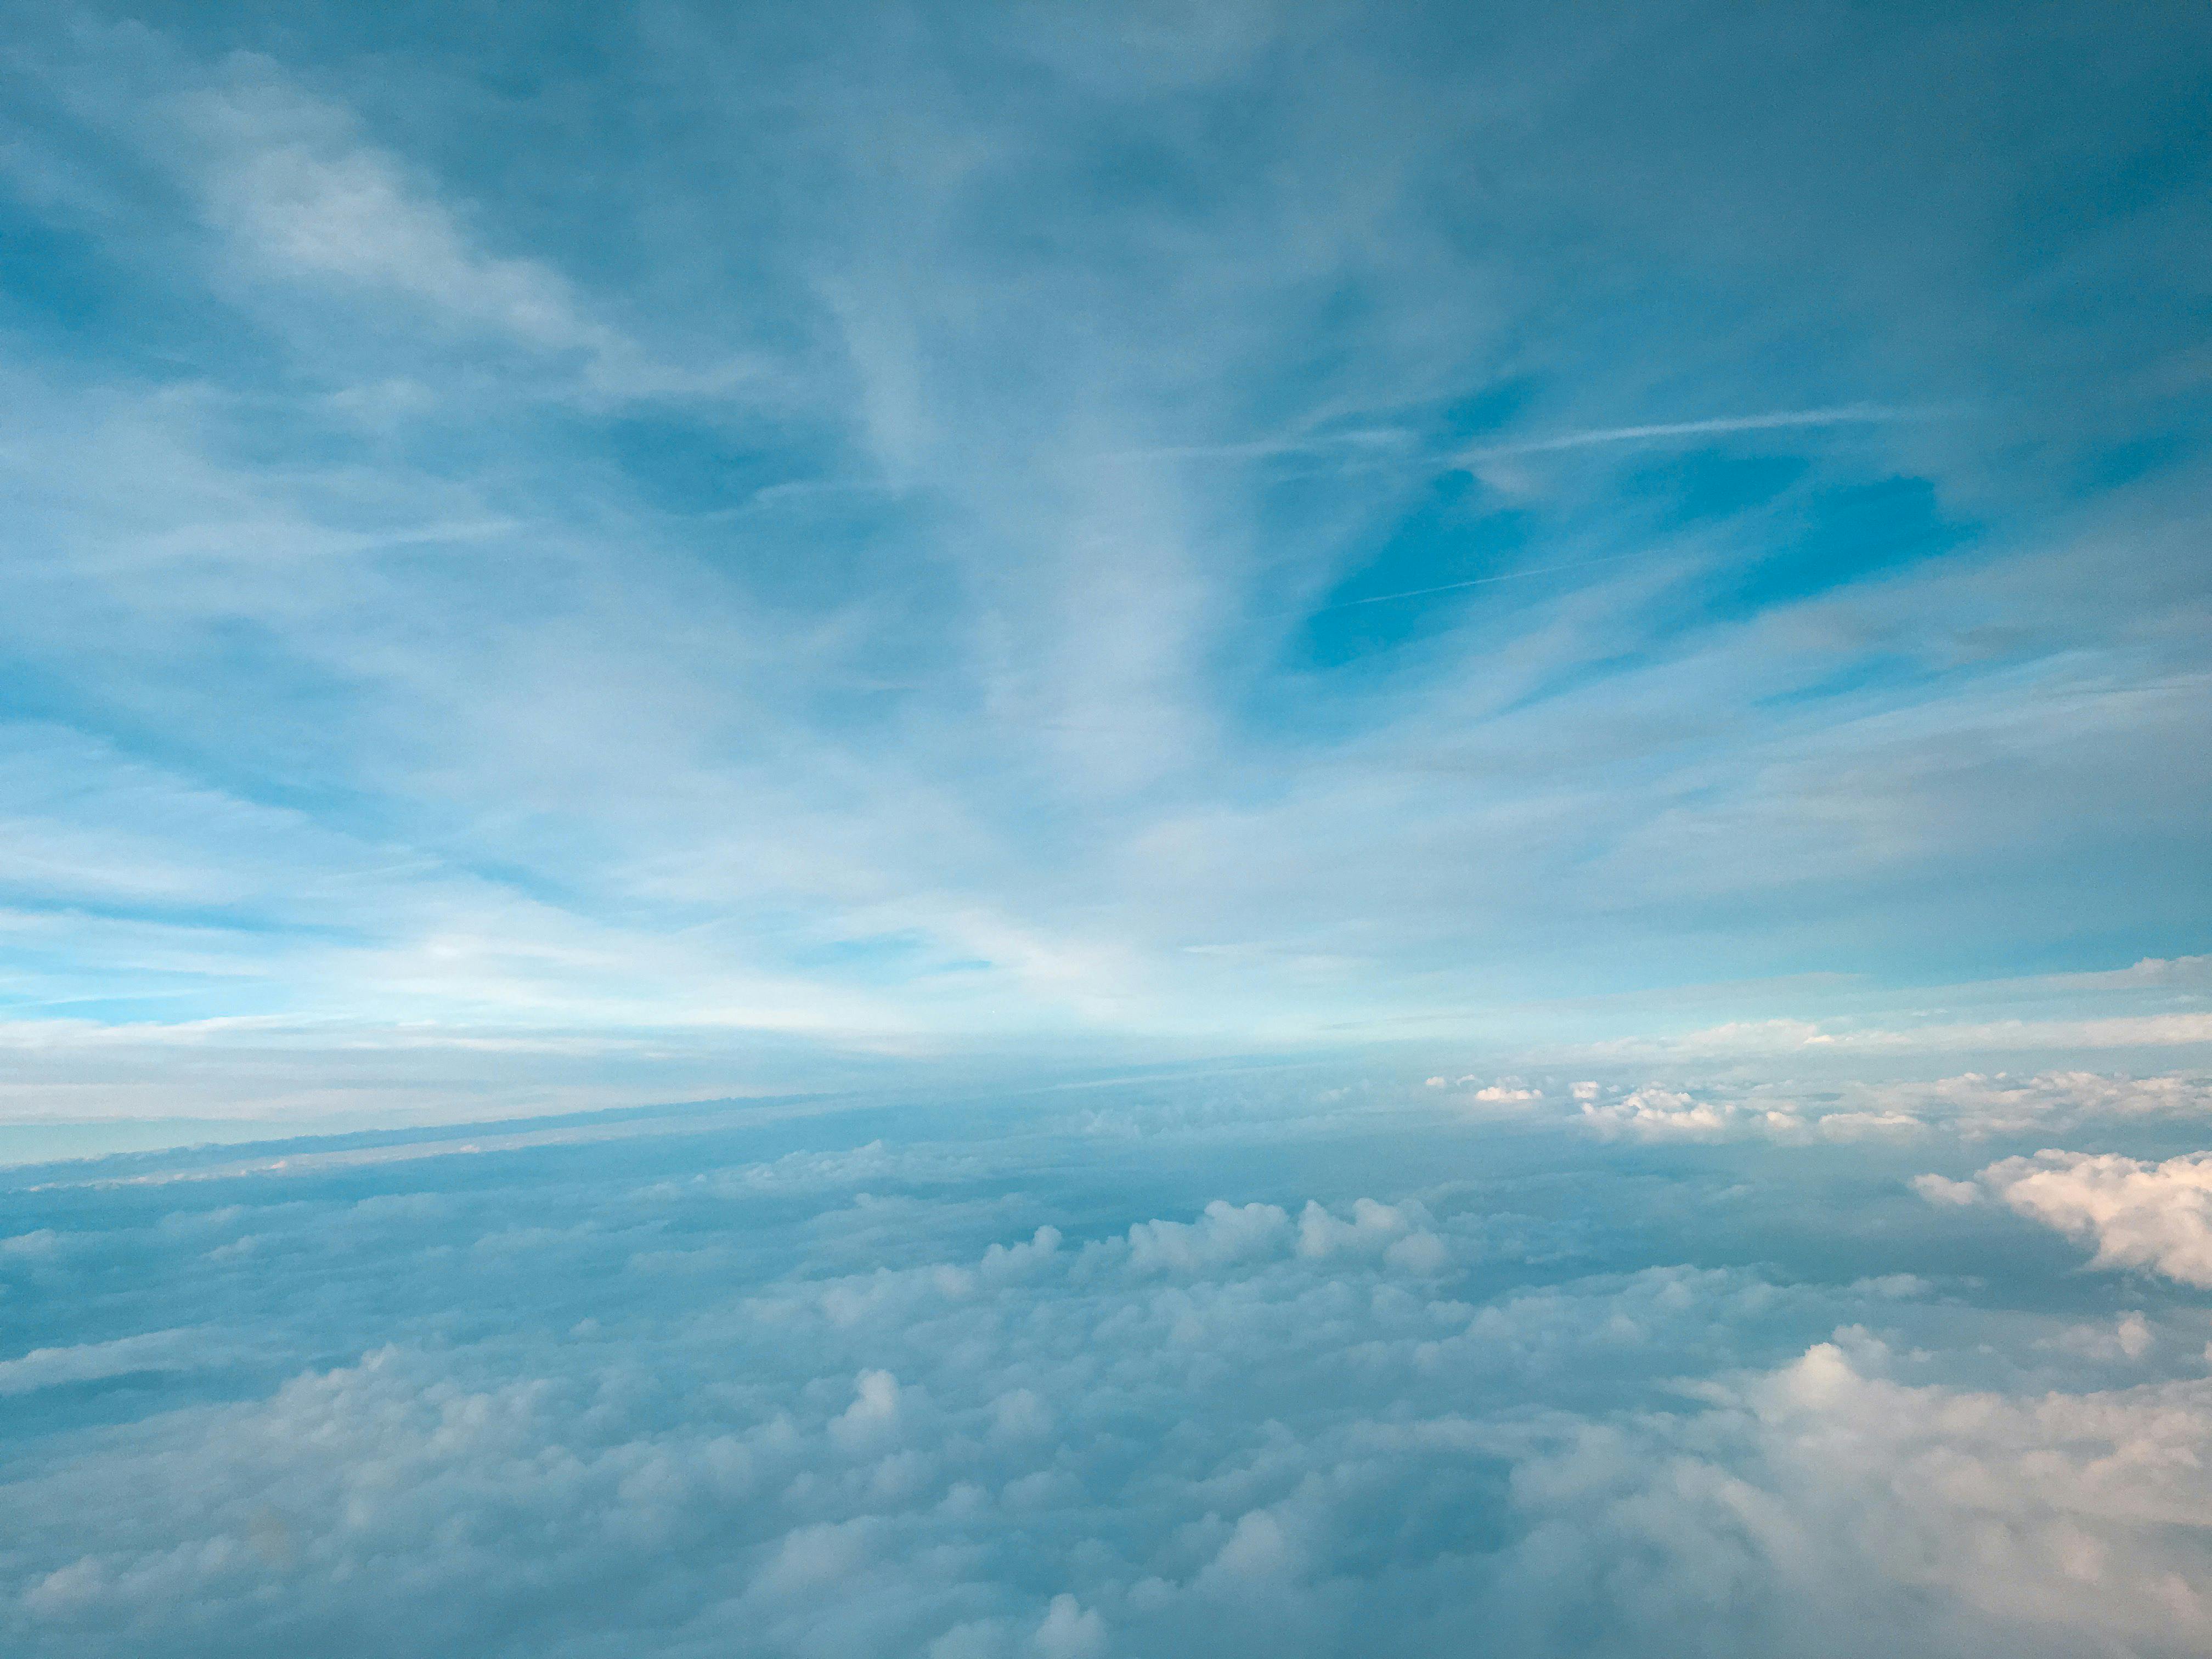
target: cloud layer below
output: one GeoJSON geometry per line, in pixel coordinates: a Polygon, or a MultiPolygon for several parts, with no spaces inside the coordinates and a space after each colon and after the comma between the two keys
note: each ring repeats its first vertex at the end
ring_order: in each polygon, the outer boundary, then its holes
{"type": "Polygon", "coordinates": [[[2155,1152],[2204,1133],[2203,1079],[2082,1074],[1861,1085],[1826,1105],[1728,1080],[1407,1082],[1274,1075],[1057,1091],[963,1104],[799,1102],[58,1164],[10,1176],[0,1269],[18,1346],[0,1359],[9,1471],[0,1500],[0,1630],[26,1656],[512,1655],[932,1655],[937,1659],[1480,1650],[1540,1655],[2189,1655],[2212,1639],[2212,1423],[2199,1158],[2155,1152]],[[2053,1132],[2090,1151],[2021,1153],[2053,1132]]]}

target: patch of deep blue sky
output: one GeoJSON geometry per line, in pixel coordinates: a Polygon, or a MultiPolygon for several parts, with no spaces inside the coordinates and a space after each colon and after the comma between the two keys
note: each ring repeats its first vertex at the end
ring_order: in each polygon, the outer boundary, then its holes
{"type": "Polygon", "coordinates": [[[222,972],[137,944],[11,945],[15,998],[103,1018],[380,1008],[337,964],[435,930],[407,862],[631,936],[720,927],[736,960],[871,988],[977,982],[1001,1002],[1049,1004],[1068,975],[994,979],[993,929],[888,913],[921,890],[1054,943],[1110,944],[1163,984],[1225,945],[1411,974],[1378,1001],[1426,1006],[1439,975],[1613,987],[1839,967],[1893,982],[2115,965],[2203,945],[2202,759],[2175,746],[2203,708],[2203,552],[2205,27],[2195,8],[1680,6],[1511,12],[1467,7],[1143,11],[1125,25],[1048,9],[550,9],[167,8],[26,17],[11,52],[2,314],[27,419],[60,434],[137,413],[193,458],[196,477],[100,447],[98,474],[13,480],[26,506],[6,548],[18,616],[0,670],[21,742],[60,758],[17,773],[25,816],[58,825],[6,878],[19,910],[228,936],[222,972]],[[107,833],[187,849],[227,831],[178,820],[175,790],[202,790],[392,859],[393,903],[301,903],[332,854],[272,847],[266,884],[116,881],[107,833]],[[759,876],[723,902],[661,876],[744,800],[799,844],[860,817],[883,885],[759,876]],[[1192,825],[1246,814],[1256,852],[1206,915],[1158,871],[1192,825]],[[140,556],[165,537],[226,534],[225,495],[281,504],[304,550],[207,563],[140,556]],[[504,768],[497,726],[445,740],[450,714],[513,693],[535,770],[504,768]],[[326,242],[365,177],[360,236],[422,240],[428,276],[326,242]],[[662,818],[618,754],[669,731],[684,768],[662,818]],[[545,325],[498,310],[519,267],[568,311],[545,325]],[[907,763],[939,803],[912,817],[866,777],[907,763]],[[2042,697],[2115,711],[2030,744],[2042,697]],[[690,615],[730,635],[657,652],[652,631],[690,615]],[[254,933],[318,955],[295,975],[254,933]],[[1730,429],[1593,435],[1741,418],[1730,429]]]}

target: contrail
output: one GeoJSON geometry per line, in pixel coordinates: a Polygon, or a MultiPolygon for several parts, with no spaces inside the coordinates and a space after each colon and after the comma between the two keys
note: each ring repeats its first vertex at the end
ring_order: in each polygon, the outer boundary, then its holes
{"type": "Polygon", "coordinates": [[[1652,552],[1641,552],[1514,571],[1425,587],[1361,598],[1317,607],[1310,614],[1421,596],[1472,586],[1579,569],[1656,556],[1652,552]]]}
{"type": "Polygon", "coordinates": [[[1593,429],[1475,448],[1462,452],[1462,461],[1564,450],[1650,439],[1798,427],[1910,421],[1927,418],[1936,411],[1869,404],[1856,404],[1809,410],[1780,411],[1758,415],[1593,429]]]}

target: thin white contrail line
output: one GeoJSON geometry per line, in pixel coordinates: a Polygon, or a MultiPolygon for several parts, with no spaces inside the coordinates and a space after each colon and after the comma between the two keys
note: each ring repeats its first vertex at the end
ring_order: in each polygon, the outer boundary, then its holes
{"type": "Polygon", "coordinates": [[[1462,453],[1462,460],[1541,453],[1650,439],[1798,427],[1910,421],[1929,418],[1935,410],[1869,404],[1853,404],[1830,408],[1595,429],[1473,448],[1462,453]]]}
{"type": "MultiPolygon", "coordinates": [[[[1594,429],[1468,450],[1460,456],[1461,464],[1488,458],[1548,452],[1650,439],[1780,428],[1932,419],[1941,410],[1869,404],[1851,404],[1811,410],[1777,411],[1759,415],[1594,429]]],[[[1312,614],[1651,557],[1650,553],[1636,553],[1510,572],[1344,601],[1319,607],[1312,614]]]]}
{"type": "Polygon", "coordinates": [[[1547,567],[1534,568],[1425,587],[1342,601],[1319,607],[1309,614],[1426,595],[1471,586],[1579,569],[1656,556],[1650,552],[1615,556],[1547,567]]]}

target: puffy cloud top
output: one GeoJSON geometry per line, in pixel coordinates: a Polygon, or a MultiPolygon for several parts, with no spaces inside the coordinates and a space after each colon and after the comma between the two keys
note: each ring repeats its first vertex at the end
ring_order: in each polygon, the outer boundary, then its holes
{"type": "MultiPolygon", "coordinates": [[[[2179,1659],[2212,1637],[2212,1517],[2198,1474],[2212,1448],[2202,1301],[2153,1283],[2007,1281],[2013,1208],[2078,1230],[2109,1259],[2197,1283],[2204,1160],[2050,1153],[2002,1158],[1962,1184],[1973,1203],[1929,1209],[1905,1189],[1941,1133],[1867,1139],[1592,1136],[1572,1088],[1528,1081],[1546,1112],[1474,1117],[1450,1091],[1320,1089],[1229,1115],[1205,1083],[1040,1107],[712,1114],[598,1125],[591,1139],[467,1138],[259,1158],[215,1152],[33,1172],[4,1190],[25,1243],[0,1253],[5,1299],[33,1334],[0,1364],[15,1451],[0,1500],[0,1636],[33,1659],[124,1650],[153,1658],[442,1650],[607,1659],[718,1652],[991,1659],[1497,1650],[1541,1657],[1694,1650],[1834,1659],[1869,1646],[1923,1659],[2109,1651],[2179,1659]]],[[[1712,1080],[1684,1079],[1669,1097],[1726,1097],[1712,1080]]]]}
{"type": "Polygon", "coordinates": [[[2120,1155],[2045,1151],[1990,1164],[1970,1183],[1948,1182],[1939,1176],[1921,1177],[1921,1190],[1935,1202],[1972,1202],[1984,1194],[2048,1227],[2096,1244],[2095,1266],[2148,1268],[2192,1285],[2212,1286],[2212,1153],[2189,1154],[2154,1163],[2120,1155]]]}

